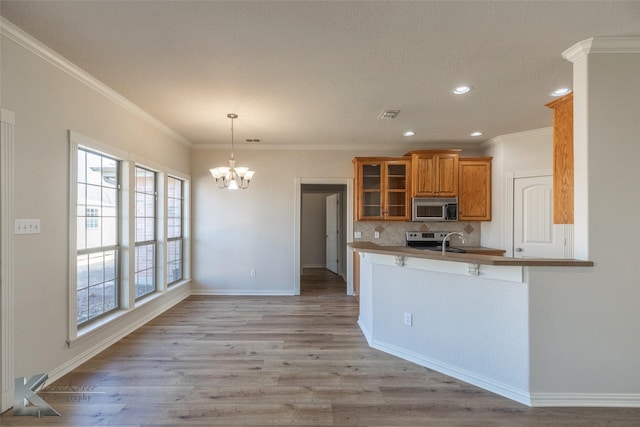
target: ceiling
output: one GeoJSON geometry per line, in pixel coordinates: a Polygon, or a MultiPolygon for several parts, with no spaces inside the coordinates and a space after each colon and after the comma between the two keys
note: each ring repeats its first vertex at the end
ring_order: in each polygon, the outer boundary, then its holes
{"type": "Polygon", "coordinates": [[[257,147],[402,147],[409,144],[426,146],[478,143],[500,135],[551,126],[551,112],[543,106],[551,100],[551,90],[572,84],[572,65],[560,55],[575,43],[595,36],[640,36],[640,1],[545,1],[539,2],[501,1],[349,1],[339,2],[317,1],[21,1],[1,0],[0,9],[2,16],[145,110],[196,146],[228,145],[230,138],[229,112],[240,115],[235,125],[237,145],[257,147]],[[396,119],[379,120],[382,109],[402,110],[396,119]],[[450,90],[461,85],[473,86],[471,93],[455,97],[450,90]],[[468,136],[476,129],[484,133],[480,138],[468,136]],[[412,137],[401,136],[409,128],[417,133],[412,137]],[[260,138],[261,142],[248,143],[244,140],[260,138]]]}

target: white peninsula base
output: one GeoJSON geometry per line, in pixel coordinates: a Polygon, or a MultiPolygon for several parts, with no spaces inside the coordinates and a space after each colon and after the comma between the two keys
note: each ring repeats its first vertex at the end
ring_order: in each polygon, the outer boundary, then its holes
{"type": "Polygon", "coordinates": [[[622,293],[617,282],[594,279],[597,273],[591,261],[509,258],[461,254],[443,254],[406,248],[382,247],[369,243],[351,243],[350,247],[359,253],[359,291],[360,309],[359,324],[370,346],[493,392],[526,405],[537,406],[640,407],[640,367],[637,356],[640,352],[640,339],[627,339],[638,335],[639,315],[633,308],[636,295],[622,293]],[[615,315],[619,310],[632,315],[620,316],[626,320],[619,323],[615,315]]]}
{"type": "Polygon", "coordinates": [[[393,256],[360,252],[360,311],[359,324],[370,346],[491,391],[530,406],[529,383],[528,284],[523,281],[523,266],[491,266],[445,261],[393,256]]]}

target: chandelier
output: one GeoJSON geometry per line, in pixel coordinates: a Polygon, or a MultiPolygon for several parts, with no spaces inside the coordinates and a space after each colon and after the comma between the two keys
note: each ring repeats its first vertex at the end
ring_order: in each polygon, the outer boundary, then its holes
{"type": "Polygon", "coordinates": [[[234,129],[233,120],[239,118],[237,114],[230,113],[226,116],[231,119],[231,156],[229,160],[229,167],[224,166],[210,169],[212,175],[216,182],[217,187],[222,189],[226,188],[231,190],[236,189],[247,189],[255,172],[246,167],[236,167],[236,163],[234,157],[234,129]]]}

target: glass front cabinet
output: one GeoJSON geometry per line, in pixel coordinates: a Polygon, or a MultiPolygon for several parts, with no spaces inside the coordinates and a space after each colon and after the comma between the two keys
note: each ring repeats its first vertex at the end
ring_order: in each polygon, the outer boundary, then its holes
{"type": "Polygon", "coordinates": [[[405,221],[410,219],[410,191],[411,161],[410,157],[389,159],[389,158],[358,157],[353,160],[355,169],[354,174],[356,181],[355,215],[357,220],[396,220],[405,221]]]}

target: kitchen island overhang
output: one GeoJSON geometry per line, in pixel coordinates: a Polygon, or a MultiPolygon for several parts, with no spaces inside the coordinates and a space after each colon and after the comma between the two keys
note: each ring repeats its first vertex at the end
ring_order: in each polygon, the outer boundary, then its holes
{"type": "Polygon", "coordinates": [[[349,244],[360,256],[360,314],[358,323],[370,346],[493,392],[529,406],[547,406],[545,398],[550,393],[538,393],[535,387],[540,357],[544,358],[548,351],[538,351],[537,345],[544,345],[537,335],[536,318],[540,314],[532,311],[532,307],[544,307],[531,290],[542,277],[549,284],[551,268],[583,275],[594,264],[589,261],[545,259],[515,259],[481,255],[431,252],[404,247],[384,247],[366,241],[349,244]],[[407,314],[411,320],[407,325],[407,314]]]}

